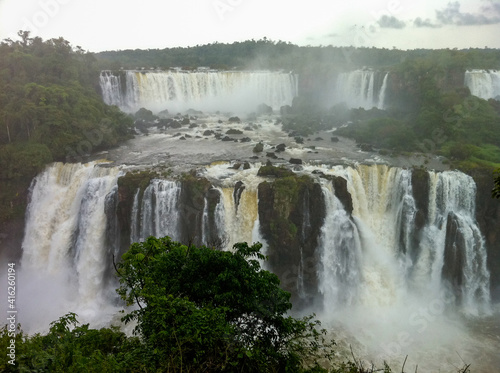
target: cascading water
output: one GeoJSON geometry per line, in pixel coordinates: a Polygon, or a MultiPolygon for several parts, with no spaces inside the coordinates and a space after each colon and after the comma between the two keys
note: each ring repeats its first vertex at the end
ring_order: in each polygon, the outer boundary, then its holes
{"type": "MultiPolygon", "coordinates": [[[[303,173],[310,174],[320,167],[322,173],[344,178],[352,201],[352,215],[338,196],[329,178],[319,179],[326,212],[318,238],[318,287],[322,308],[315,310],[335,333],[341,351],[343,330],[349,330],[347,338],[361,356],[373,357],[378,366],[383,359],[396,361],[410,351],[415,362],[424,365],[423,358],[439,362],[447,351],[459,341],[461,351],[468,351],[469,335],[461,327],[454,310],[460,310],[459,315],[481,315],[490,313],[489,277],[484,240],[475,220],[475,186],[472,178],[458,172],[428,172],[429,188],[425,217],[417,224],[417,206],[411,171],[383,166],[334,167],[304,166],[303,173]],[[429,353],[429,340],[439,346],[429,353]]],[[[97,325],[108,324],[116,312],[114,286],[104,285],[111,258],[109,253],[119,253],[119,247],[109,248],[121,240],[113,214],[117,214],[119,169],[95,164],[58,164],[48,168],[34,180],[28,212],[22,262],[24,289],[20,303],[26,311],[32,299],[43,293],[44,301],[37,302],[37,315],[41,309],[47,319],[25,314],[25,319],[33,318],[38,325],[46,325],[68,311],[77,312],[84,322],[100,321],[97,325]]],[[[214,183],[198,206],[201,240],[209,240],[214,235],[227,238],[225,247],[230,249],[233,243],[263,241],[260,235],[258,185],[266,179],[257,176],[258,165],[246,170],[235,170],[223,164],[207,167],[203,175],[214,183]]],[[[130,239],[139,242],[150,235],[178,237],[187,221],[182,216],[183,182],[154,179],[143,191],[139,190],[130,196],[130,239]]],[[[311,232],[312,217],[306,214],[298,228],[304,238],[311,232]]],[[[302,211],[310,212],[310,196],[306,194],[300,201],[302,211]]],[[[299,269],[295,287],[299,295],[305,284],[299,269]]],[[[298,267],[309,271],[310,263],[298,255],[298,267]]],[[[265,252],[274,249],[265,243],[265,252]]]]}
{"type": "Polygon", "coordinates": [[[322,317],[337,333],[335,337],[341,342],[345,339],[354,345],[359,354],[368,357],[380,365],[383,360],[398,361],[408,354],[412,354],[412,361],[430,372],[443,365],[433,365],[445,357],[451,361],[449,346],[459,343],[464,352],[468,350],[469,336],[460,326],[458,318],[481,315],[488,315],[491,311],[489,291],[489,274],[486,264],[486,251],[483,238],[475,220],[475,184],[471,177],[459,172],[428,173],[430,193],[425,221],[420,229],[416,223],[416,205],[410,171],[386,166],[359,166],[355,168],[339,167],[322,172],[346,178],[353,205],[352,217],[348,214],[329,183],[322,181],[327,215],[321,232],[320,245],[322,264],[319,287],[323,297],[324,313],[322,317]],[[436,344],[432,352],[426,348],[431,342],[436,344]]]}
{"type": "MultiPolygon", "coordinates": [[[[92,321],[100,320],[104,324],[109,323],[106,312],[117,312],[111,307],[106,309],[106,305],[110,305],[109,299],[113,299],[117,296],[102,287],[106,270],[110,260],[105,249],[106,239],[106,216],[104,207],[107,195],[115,188],[119,172],[118,168],[102,167],[98,163],[80,164],[69,164],[55,163],[35,178],[32,187],[30,203],[28,207],[25,234],[22,246],[23,254],[21,262],[25,285],[25,293],[21,295],[20,304],[37,299],[37,309],[25,307],[43,315],[47,323],[56,319],[65,311],[71,309],[92,321]],[[21,297],[24,295],[33,299],[21,297]]],[[[26,316],[26,326],[30,328],[31,317],[26,316]]]]}
{"type": "Polygon", "coordinates": [[[134,202],[132,220],[132,233],[131,242],[141,242],[146,240],[149,236],[160,237],[169,236],[174,240],[180,240],[179,227],[179,210],[178,201],[181,190],[180,182],[155,179],[144,191],[140,208],[138,194],[134,197],[134,202]]]}
{"type": "Polygon", "coordinates": [[[387,82],[389,73],[385,73],[382,79],[381,73],[371,70],[357,70],[340,74],[337,78],[335,98],[335,103],[345,102],[349,108],[363,108],[368,110],[373,108],[384,109],[387,86],[387,82]]]}
{"type": "Polygon", "coordinates": [[[258,105],[264,103],[277,110],[283,105],[290,105],[297,94],[298,86],[297,76],[289,73],[263,71],[251,72],[216,72],[210,71],[202,72],[156,71],[132,71],[128,70],[115,75],[109,71],[102,71],[100,77],[100,84],[104,101],[108,104],[115,105],[128,112],[133,112],[143,107],[156,111],[168,110],[173,113],[191,108],[212,111],[220,110],[241,111],[254,111],[258,105]]]}
{"type": "Polygon", "coordinates": [[[469,70],[465,72],[464,82],[465,80],[465,85],[470,89],[472,95],[482,98],[487,100],[492,98],[500,101],[500,71],[494,70],[469,70]]]}

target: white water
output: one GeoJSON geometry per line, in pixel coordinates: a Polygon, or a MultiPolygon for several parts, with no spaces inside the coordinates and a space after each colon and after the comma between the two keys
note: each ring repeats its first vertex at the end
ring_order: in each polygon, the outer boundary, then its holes
{"type": "Polygon", "coordinates": [[[67,164],[57,163],[50,166],[34,180],[27,215],[25,236],[22,244],[23,254],[21,262],[23,291],[19,292],[19,307],[23,325],[27,330],[35,331],[53,321],[69,310],[76,312],[85,319],[97,325],[107,325],[116,311],[111,300],[116,299],[116,295],[103,287],[104,273],[109,263],[105,246],[106,217],[104,209],[106,195],[115,187],[119,172],[117,168],[101,167],[94,162],[87,164],[67,164]]]}
{"type": "Polygon", "coordinates": [[[335,103],[345,102],[349,108],[363,108],[368,110],[373,108],[384,109],[387,86],[387,82],[389,73],[385,73],[382,82],[379,82],[377,78],[381,73],[370,70],[357,70],[339,74],[336,85],[335,103]]]}
{"type": "Polygon", "coordinates": [[[168,236],[175,240],[180,240],[179,227],[179,210],[178,201],[181,190],[180,183],[171,181],[154,179],[151,183],[144,191],[141,203],[138,197],[139,190],[135,195],[132,210],[132,219],[131,242],[144,242],[149,236],[160,237],[168,236]]]}
{"type": "Polygon", "coordinates": [[[472,95],[485,99],[492,99],[500,100],[500,71],[496,70],[469,70],[465,72],[465,84],[470,90],[472,95]]]}
{"type": "Polygon", "coordinates": [[[192,108],[197,110],[210,111],[218,110],[235,112],[246,111],[255,111],[258,105],[264,103],[277,110],[283,105],[291,105],[293,98],[297,95],[298,81],[296,74],[266,71],[246,72],[217,72],[211,71],[201,72],[157,71],[132,71],[128,70],[116,75],[109,71],[102,71],[100,77],[100,83],[104,100],[107,104],[116,105],[126,112],[134,112],[143,107],[157,112],[167,109],[173,114],[192,108]]]}
{"type": "MultiPolygon", "coordinates": [[[[347,343],[352,344],[356,355],[380,363],[385,359],[399,365],[406,354],[410,355],[407,367],[418,363],[421,371],[453,371],[447,363],[460,365],[455,350],[468,362],[480,367],[483,360],[489,364],[494,353],[478,361],[481,351],[488,351],[496,346],[489,338],[487,343],[476,338],[463,322],[463,317],[473,325],[491,312],[484,242],[474,218],[475,186],[471,178],[458,172],[430,173],[429,217],[416,245],[412,239],[415,233],[415,204],[410,171],[386,166],[324,167],[306,165],[303,172],[308,174],[318,168],[325,173],[344,177],[353,200],[353,214],[352,219],[334,193],[331,183],[321,180],[327,213],[318,246],[322,268],[318,275],[324,309],[316,310],[339,343],[339,351],[349,351],[347,343]],[[442,275],[448,219],[453,219],[459,230],[456,247],[465,247],[463,262],[459,265],[464,278],[458,299],[442,275]]],[[[82,321],[98,326],[109,324],[117,309],[114,305],[114,287],[100,287],[108,261],[105,240],[106,217],[104,210],[106,196],[114,190],[119,172],[118,168],[102,167],[92,164],[55,164],[37,177],[32,193],[23,245],[23,286],[19,301],[23,326],[31,332],[38,330],[68,311],[76,312],[82,321]]],[[[240,241],[254,242],[262,240],[259,230],[257,186],[265,179],[257,176],[258,163],[247,170],[234,170],[229,163],[220,163],[206,168],[203,173],[220,193],[221,198],[214,211],[216,225],[219,235],[227,237],[227,248],[240,241]],[[237,205],[234,198],[234,184],[242,180],[245,188],[237,205]]],[[[136,193],[132,210],[132,236],[140,240],[150,234],[175,236],[179,230],[178,222],[180,183],[164,180],[154,180],[145,190],[142,198],[136,193]]],[[[203,208],[202,227],[208,225],[206,203],[203,208]]],[[[297,281],[297,290],[302,290],[300,272],[297,281]]],[[[308,229],[306,218],[302,229],[308,229]]]]}
{"type": "Polygon", "coordinates": [[[379,367],[385,359],[397,370],[405,356],[409,355],[407,368],[412,371],[417,363],[421,371],[455,371],[452,366],[463,366],[457,352],[480,372],[487,372],[493,355],[489,354],[487,363],[477,359],[478,353],[483,347],[481,339],[474,339],[464,326],[462,320],[491,314],[489,291],[489,275],[486,265],[486,249],[475,219],[475,186],[471,177],[458,172],[430,173],[429,217],[415,248],[411,238],[415,233],[415,202],[413,198],[410,171],[382,166],[360,166],[353,168],[321,169],[326,173],[342,176],[348,180],[348,189],[353,199],[353,217],[350,219],[328,183],[322,188],[328,210],[320,241],[323,269],[319,276],[325,311],[321,317],[332,330],[341,354],[350,357],[350,343],[358,357],[375,362],[379,367]],[[464,261],[460,264],[464,282],[458,299],[442,275],[442,268],[456,264],[444,262],[447,220],[454,216],[460,229],[454,245],[464,242],[464,261]]]}

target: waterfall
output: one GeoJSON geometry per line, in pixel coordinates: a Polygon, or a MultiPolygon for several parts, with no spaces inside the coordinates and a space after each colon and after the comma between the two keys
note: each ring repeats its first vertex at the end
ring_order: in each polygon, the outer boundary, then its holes
{"type": "Polygon", "coordinates": [[[141,202],[139,202],[138,193],[134,197],[134,204],[132,210],[132,242],[140,242],[144,241],[150,236],[161,237],[168,236],[175,240],[180,240],[180,235],[179,231],[180,215],[178,205],[178,201],[181,190],[181,184],[178,182],[156,179],[150,182],[150,184],[144,191],[141,202]]]}
{"type": "Polygon", "coordinates": [[[368,110],[374,107],[380,109],[384,109],[388,75],[386,72],[381,80],[381,74],[375,71],[363,69],[339,74],[336,85],[335,103],[344,102],[351,108],[363,108],[368,110]]]}
{"type": "Polygon", "coordinates": [[[288,73],[264,71],[244,72],[217,72],[213,71],[197,72],[167,71],[136,71],[128,70],[116,75],[110,71],[102,71],[100,77],[100,84],[104,101],[108,104],[115,105],[128,112],[134,112],[140,108],[145,107],[155,111],[161,111],[167,109],[171,112],[182,111],[191,108],[212,111],[220,110],[241,111],[254,111],[259,104],[265,103],[277,111],[282,105],[290,105],[298,90],[298,80],[296,75],[288,73]]]}
{"type": "Polygon", "coordinates": [[[482,98],[487,100],[492,98],[500,101],[500,71],[496,70],[469,70],[465,72],[464,82],[465,80],[465,85],[469,88],[472,95],[482,98]]]}
{"type": "Polygon", "coordinates": [[[377,108],[381,109],[385,109],[385,100],[386,96],[387,84],[389,73],[387,72],[384,77],[382,85],[380,91],[379,95],[379,99],[378,103],[377,108]]]}
{"type": "Polygon", "coordinates": [[[366,306],[381,306],[400,303],[410,295],[415,298],[426,297],[439,297],[445,290],[453,293],[459,306],[465,313],[474,314],[488,313],[490,300],[489,289],[489,274],[486,264],[486,250],[483,237],[475,220],[475,185],[472,178],[460,172],[429,173],[430,191],[427,221],[421,232],[417,232],[415,226],[416,207],[411,182],[411,171],[383,166],[359,166],[355,168],[337,168],[334,173],[347,179],[354,208],[351,219],[329,186],[323,186],[327,213],[321,236],[321,245],[323,269],[320,286],[327,308],[349,305],[355,301],[366,306]]]}
{"type": "Polygon", "coordinates": [[[357,292],[358,286],[361,280],[361,239],[355,223],[351,221],[342,204],[335,195],[330,183],[327,185],[323,185],[322,187],[327,213],[321,233],[320,246],[322,250],[321,259],[323,269],[320,275],[320,291],[324,297],[324,308],[344,306],[349,306],[355,303],[358,296],[357,292]]]}
{"type": "Polygon", "coordinates": [[[68,164],[56,163],[50,166],[33,180],[31,191],[31,199],[27,209],[25,233],[22,245],[23,252],[21,263],[24,273],[27,292],[23,295],[34,299],[20,299],[20,303],[37,301],[37,310],[53,320],[68,309],[58,309],[64,305],[94,320],[101,318],[101,322],[106,323],[106,309],[103,305],[116,297],[113,291],[102,286],[107,268],[111,260],[105,247],[107,222],[105,207],[107,197],[115,188],[119,172],[118,168],[102,167],[96,162],[85,164],[68,164]],[[104,314],[97,316],[101,310],[104,314]]]}

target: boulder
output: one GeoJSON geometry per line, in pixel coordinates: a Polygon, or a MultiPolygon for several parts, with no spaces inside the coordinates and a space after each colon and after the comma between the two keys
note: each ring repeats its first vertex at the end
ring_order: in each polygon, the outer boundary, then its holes
{"type": "Polygon", "coordinates": [[[276,152],[281,152],[285,151],[286,145],[283,143],[276,146],[276,152]]]}
{"type": "Polygon", "coordinates": [[[263,151],[264,147],[262,143],[257,143],[259,144],[256,144],[253,150],[254,153],[258,153],[263,151]]]}
{"type": "Polygon", "coordinates": [[[296,158],[292,158],[288,161],[292,164],[297,164],[299,165],[303,163],[301,159],[296,158]]]}

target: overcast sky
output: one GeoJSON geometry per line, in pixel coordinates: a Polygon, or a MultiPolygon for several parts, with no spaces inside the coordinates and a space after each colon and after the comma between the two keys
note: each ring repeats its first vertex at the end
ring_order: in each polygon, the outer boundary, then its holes
{"type": "Polygon", "coordinates": [[[286,41],[301,45],[323,45],[412,49],[419,48],[458,48],[479,47],[500,48],[500,0],[480,0],[458,1],[438,0],[429,1],[401,0],[309,0],[305,1],[283,0],[143,0],[139,1],[123,0],[0,0],[0,39],[15,38],[18,30],[28,30],[44,39],[62,36],[76,46],[95,52],[105,50],[161,48],[199,45],[216,42],[229,42],[264,38],[286,41]]]}

